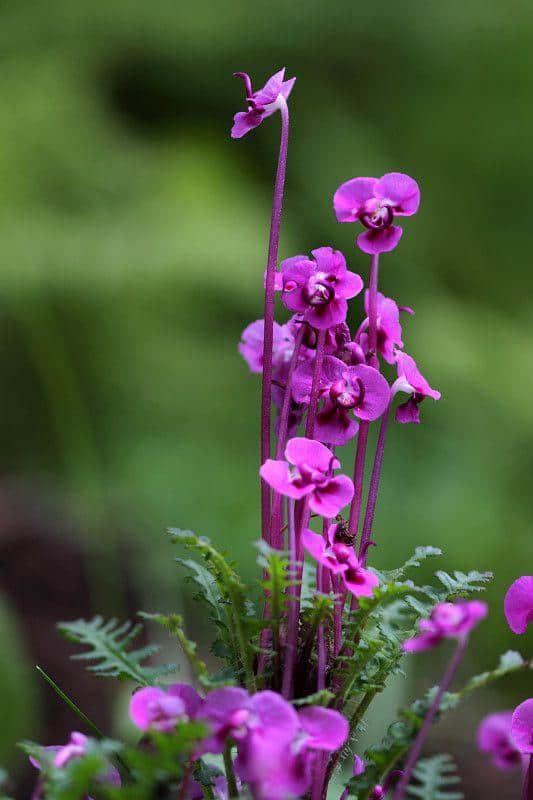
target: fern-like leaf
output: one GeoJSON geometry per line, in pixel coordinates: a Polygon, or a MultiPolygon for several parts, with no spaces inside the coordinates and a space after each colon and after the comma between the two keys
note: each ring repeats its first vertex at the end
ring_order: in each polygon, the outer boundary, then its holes
{"type": "Polygon", "coordinates": [[[160,650],[159,645],[150,645],[136,649],[129,649],[134,640],[138,637],[144,627],[140,624],[134,625],[130,622],[120,623],[114,619],[106,621],[98,616],[89,621],[80,619],[72,622],[62,622],[58,624],[58,629],[63,636],[71,641],[89,648],[86,652],[73,655],[74,659],[96,662],[86,667],[98,676],[117,678],[121,680],[131,680],[138,684],[145,686],[154,684],[160,676],[175,672],[175,665],[165,665],[157,667],[144,666],[142,662],[160,650]]]}
{"type": "Polygon", "coordinates": [[[413,774],[413,781],[407,789],[407,796],[421,800],[463,800],[464,795],[461,791],[457,791],[460,781],[454,761],[449,755],[444,754],[420,760],[415,767],[413,774]]]}

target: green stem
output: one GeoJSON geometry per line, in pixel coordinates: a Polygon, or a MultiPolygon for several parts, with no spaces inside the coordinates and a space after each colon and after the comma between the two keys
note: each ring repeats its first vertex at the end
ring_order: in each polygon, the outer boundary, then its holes
{"type": "Polygon", "coordinates": [[[228,788],[228,798],[238,798],[238,793],[231,754],[231,745],[229,742],[225,748],[223,756],[228,788]]]}

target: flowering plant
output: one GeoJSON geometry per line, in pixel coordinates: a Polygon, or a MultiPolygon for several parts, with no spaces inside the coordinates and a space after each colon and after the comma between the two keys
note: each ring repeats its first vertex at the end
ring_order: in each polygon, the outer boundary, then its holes
{"type": "MultiPolygon", "coordinates": [[[[231,136],[241,138],[279,110],[281,133],[264,288],[264,317],[245,328],[238,348],[252,372],[262,375],[260,457],[261,535],[257,545],[260,576],[255,590],[243,582],[234,564],[205,537],[172,528],[169,540],[189,553],[176,559],[187,571],[217,633],[211,651],[223,664],[211,674],[178,614],[144,613],[143,618],[163,626],[182,648],[195,675],[195,686],[165,680],[175,667],[144,665],[157,648],[131,646],[141,627],[97,618],[59,624],[60,632],[85,649],[83,655],[96,675],[131,681],[130,717],[139,732],[135,745],[109,740],[44,672],[45,679],[80,717],[80,727],[64,745],[43,747],[27,742],[23,745],[38,773],[33,799],[74,800],[81,798],[252,798],[256,800],[378,798],[460,798],[453,764],[447,756],[420,758],[432,724],[472,692],[495,679],[531,666],[516,651],[504,653],[498,665],[453,692],[448,691],[473,631],[487,614],[487,604],[469,597],[482,591],[490,572],[437,572],[433,585],[419,585],[407,576],[425,560],[442,554],[435,546],[418,547],[400,568],[380,571],[369,564],[370,548],[377,545],[373,527],[388,429],[392,416],[400,424],[420,423],[420,405],[425,398],[440,399],[404,348],[401,315],[414,313],[379,291],[379,256],[397,248],[403,233],[396,217],[416,215],[421,196],[415,179],[394,171],[379,178],[357,177],[344,182],[332,196],[338,222],[358,222],[366,229],[357,235],[357,248],[370,256],[369,284],[347,266],[344,255],[329,245],[277,262],[289,133],[288,101],[294,85],[281,69],[257,92],[246,73],[235,73],[245,84],[247,111],[236,113],[231,136]],[[357,754],[358,737],[372,702],[411,654],[440,646],[450,638],[456,645],[439,685],[398,714],[381,743],[357,754]],[[348,324],[348,300],[364,299],[364,315],[353,336],[348,324]],[[356,439],[353,470],[346,474],[337,448],[356,439]],[[276,292],[292,315],[282,325],[274,320],[276,292]],[[338,790],[333,782],[343,761],[349,761],[351,775],[338,790]],[[373,422],[379,430],[373,455],[369,433],[373,422]],[[272,436],[272,405],[277,412],[272,436]]],[[[479,725],[478,744],[500,770],[523,766],[525,798],[533,799],[533,699],[527,699],[515,711],[493,712],[479,725]]],[[[533,576],[522,576],[509,588],[504,609],[512,631],[522,634],[533,617],[533,576]]]]}

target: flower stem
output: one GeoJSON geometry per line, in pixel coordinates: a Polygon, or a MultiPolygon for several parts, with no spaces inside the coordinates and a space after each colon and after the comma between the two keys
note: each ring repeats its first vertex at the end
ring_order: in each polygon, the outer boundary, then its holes
{"type": "Polygon", "coordinates": [[[379,369],[379,363],[377,355],[377,299],[379,266],[379,254],[375,254],[371,256],[371,263],[369,285],[369,310],[368,314],[369,320],[368,344],[369,350],[369,365],[379,369]]]}
{"type": "Polygon", "coordinates": [[[533,800],[533,754],[529,760],[529,765],[525,773],[524,779],[522,796],[522,800],[533,800]]]}
{"type": "MultiPolygon", "coordinates": [[[[264,322],[263,364],[261,403],[261,465],[270,457],[271,439],[272,358],[275,293],[275,276],[278,253],[279,238],[283,201],[289,131],[289,112],[284,98],[280,94],[279,98],[281,117],[281,137],[274,191],[270,229],[265,286],[264,322]]],[[[262,537],[269,543],[270,501],[270,491],[267,482],[261,481],[261,505],[262,537]]]]}
{"type": "Polygon", "coordinates": [[[349,531],[355,538],[357,535],[362,503],[364,471],[368,437],[369,423],[365,421],[361,421],[359,428],[356,451],[354,466],[354,496],[350,507],[349,524],[349,531]]]}
{"type": "Polygon", "coordinates": [[[438,690],[426,715],[406,761],[403,774],[397,785],[393,800],[402,800],[411,779],[412,774],[421,753],[434,719],[439,709],[442,698],[449,686],[464,656],[468,643],[468,637],[464,636],[459,641],[445,672],[438,690]]]}
{"type": "Polygon", "coordinates": [[[370,542],[381,475],[383,456],[386,440],[391,407],[390,402],[382,416],[371,477],[361,538],[359,554],[359,559],[366,563],[368,544],[370,542]]]}
{"type": "Polygon", "coordinates": [[[314,438],[314,430],[319,397],[320,381],[325,348],[326,330],[320,330],[318,336],[315,360],[307,419],[305,433],[306,437],[310,439],[314,438]]]}
{"type": "Polygon", "coordinates": [[[238,798],[238,791],[233,767],[233,763],[231,755],[231,743],[228,742],[225,747],[223,757],[228,789],[228,798],[238,798]]]}
{"type": "MultiPolygon", "coordinates": [[[[285,698],[289,698],[292,691],[293,676],[295,664],[298,639],[298,620],[299,616],[298,589],[297,584],[289,587],[290,598],[288,612],[288,625],[282,688],[282,693],[285,698]]],[[[298,574],[296,533],[295,526],[295,501],[290,499],[288,510],[288,531],[289,567],[294,577],[298,574]]]]}

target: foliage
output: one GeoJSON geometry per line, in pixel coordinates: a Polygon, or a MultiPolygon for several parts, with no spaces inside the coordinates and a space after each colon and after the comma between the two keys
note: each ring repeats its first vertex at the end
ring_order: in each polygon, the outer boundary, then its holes
{"type": "Polygon", "coordinates": [[[416,784],[411,783],[407,790],[409,796],[421,800],[463,800],[464,796],[462,792],[456,790],[460,782],[460,778],[456,773],[456,766],[452,758],[448,755],[444,754],[421,760],[417,763],[413,774],[416,784]]]}

